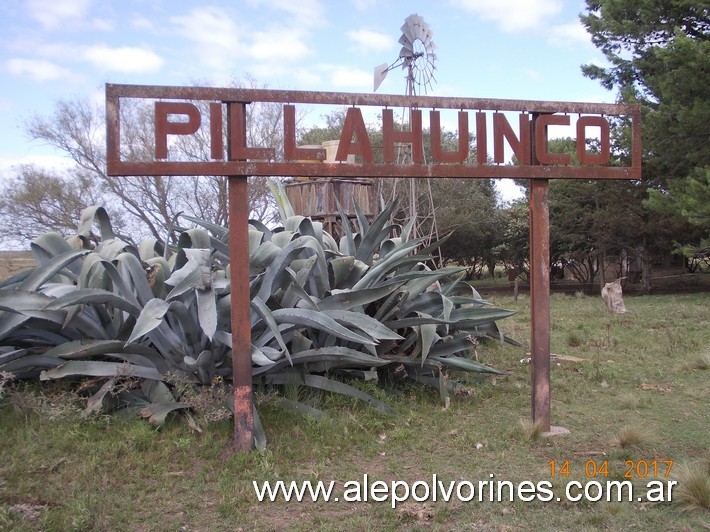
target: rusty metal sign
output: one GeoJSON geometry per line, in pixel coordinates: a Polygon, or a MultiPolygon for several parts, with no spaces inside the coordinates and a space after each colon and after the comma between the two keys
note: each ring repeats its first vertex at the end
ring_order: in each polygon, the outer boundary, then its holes
{"type": "Polygon", "coordinates": [[[531,378],[532,419],[550,431],[550,293],[548,179],[641,179],[641,126],[639,105],[338,93],[195,87],[173,87],[106,84],[107,172],[110,176],[175,175],[229,176],[229,208],[231,280],[231,312],[236,449],[249,450],[253,445],[253,413],[251,371],[250,297],[249,293],[247,176],[491,178],[531,178],[530,209],[531,348],[532,367],[531,378]],[[296,140],[296,105],[347,105],[343,129],[334,163],[325,162],[325,149],[297,147],[296,140]],[[121,155],[121,100],[153,100],[155,141],[153,157],[148,160],[124,159],[121,155]],[[249,146],[247,140],[247,106],[256,101],[283,105],[284,144],[278,148],[249,146]],[[192,135],[203,130],[209,137],[209,160],[201,162],[174,160],[170,158],[170,142],[174,137],[192,135]],[[612,166],[610,137],[619,117],[631,128],[630,166],[612,166]],[[576,134],[576,165],[569,155],[548,151],[548,130],[555,126],[572,127],[576,134]],[[459,147],[448,151],[441,146],[442,112],[455,113],[459,147]],[[382,146],[372,146],[362,110],[374,108],[382,117],[382,146]],[[409,113],[409,131],[395,127],[393,108],[406,108],[409,113]],[[394,146],[410,144],[411,156],[406,163],[396,162],[394,146]],[[475,130],[476,161],[472,163],[469,151],[470,130],[475,130]],[[428,124],[431,160],[425,161],[423,145],[428,124]],[[590,151],[586,140],[598,138],[598,148],[590,151]],[[516,164],[506,163],[506,153],[515,155],[516,164]]]}
{"type": "Polygon", "coordinates": [[[235,175],[278,176],[301,175],[332,177],[426,177],[640,179],[641,155],[639,106],[631,105],[435,97],[215,88],[106,85],[108,172],[112,175],[235,175]],[[348,107],[335,163],[323,163],[326,150],[296,147],[295,105],[344,105],[348,107]],[[145,161],[121,159],[120,99],[155,99],[155,151],[153,159],[145,161]],[[284,115],[284,144],[279,151],[274,147],[250,147],[237,124],[244,122],[244,106],[253,102],[282,103],[284,115]],[[210,161],[199,162],[170,160],[168,147],[170,137],[193,134],[209,123],[210,161]],[[611,117],[627,117],[631,122],[633,141],[630,167],[610,166],[611,117]],[[576,132],[577,158],[580,165],[573,165],[569,155],[547,151],[547,131],[550,126],[569,126],[576,132]],[[377,158],[367,133],[362,108],[376,108],[382,115],[383,142],[381,158],[377,158]],[[446,110],[456,113],[459,143],[457,151],[444,151],[441,145],[441,113],[446,110]],[[393,108],[411,108],[410,131],[397,130],[393,118],[393,108]],[[410,164],[395,164],[394,145],[410,143],[413,151],[410,164]],[[427,119],[430,131],[432,161],[423,161],[423,127],[427,119]],[[476,164],[469,164],[469,124],[475,132],[476,164]],[[586,140],[593,136],[599,138],[599,151],[587,151],[586,140]],[[224,149],[222,140],[224,116],[232,132],[224,149]],[[519,164],[505,164],[505,149],[512,150],[519,164]],[[358,156],[356,164],[337,164],[346,161],[348,155],[358,156]],[[283,158],[278,160],[276,154],[283,152],[283,158]]]}

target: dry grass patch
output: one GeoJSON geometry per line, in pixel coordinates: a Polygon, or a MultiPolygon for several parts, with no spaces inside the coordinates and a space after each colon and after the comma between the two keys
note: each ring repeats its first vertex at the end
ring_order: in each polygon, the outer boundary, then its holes
{"type": "Polygon", "coordinates": [[[673,501],[680,504],[686,509],[690,510],[695,509],[701,509],[710,510],[710,458],[699,463],[691,464],[680,464],[674,468],[674,477],[678,483],[675,487],[673,493],[673,501]]]}
{"type": "Polygon", "coordinates": [[[621,428],[617,434],[616,439],[616,443],[621,447],[625,449],[642,446],[648,444],[652,438],[648,431],[644,428],[633,425],[628,425],[621,428]]]}

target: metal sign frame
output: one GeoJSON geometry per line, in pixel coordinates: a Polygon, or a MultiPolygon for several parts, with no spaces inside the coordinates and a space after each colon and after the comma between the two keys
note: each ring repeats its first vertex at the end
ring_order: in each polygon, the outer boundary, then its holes
{"type": "Polygon", "coordinates": [[[248,224],[247,176],[277,176],[300,175],[335,177],[522,178],[531,179],[530,220],[531,356],[532,360],[531,395],[533,421],[540,421],[544,431],[550,430],[550,290],[548,180],[552,178],[585,179],[641,179],[641,126],[639,105],[344,93],[201,87],[178,87],[106,84],[107,175],[116,176],[183,175],[228,176],[231,278],[231,313],[235,418],[234,433],[237,450],[250,450],[253,446],[253,419],[248,248],[247,228],[248,224]],[[324,163],[325,150],[297,148],[293,104],[348,106],[343,133],[335,163],[324,163]],[[124,160],[121,156],[121,99],[155,99],[156,158],[149,161],[124,160]],[[246,106],[254,102],[277,103],[284,105],[284,160],[276,160],[273,148],[249,147],[246,140],[246,106]],[[212,160],[204,162],[170,161],[168,154],[168,135],[192,135],[202,124],[201,112],[193,102],[208,103],[212,160]],[[573,167],[565,155],[547,152],[547,128],[553,125],[571,125],[570,115],[577,115],[577,155],[582,164],[573,167]],[[631,128],[631,167],[610,166],[610,126],[608,117],[627,117],[631,128]],[[385,163],[374,162],[359,107],[382,107],[385,163]],[[459,152],[443,152],[438,139],[440,109],[458,112],[459,152]],[[429,111],[434,162],[427,164],[417,155],[422,138],[422,110],[429,111]],[[464,163],[468,148],[468,124],[471,114],[476,123],[477,164],[464,163]],[[390,155],[394,143],[412,144],[412,164],[396,164],[390,155]],[[396,130],[392,124],[392,108],[410,109],[410,131],[396,130]],[[585,143],[587,127],[599,127],[601,156],[586,152],[585,143]],[[492,114],[494,163],[488,161],[488,113],[492,114]],[[502,161],[505,142],[523,164],[513,166],[502,161]],[[518,134],[514,132],[504,113],[519,113],[518,134]],[[351,154],[359,155],[362,162],[342,165],[351,154]],[[227,148],[223,147],[223,124],[226,120],[227,148]],[[172,115],[182,115],[183,120],[169,120],[172,115]]]}

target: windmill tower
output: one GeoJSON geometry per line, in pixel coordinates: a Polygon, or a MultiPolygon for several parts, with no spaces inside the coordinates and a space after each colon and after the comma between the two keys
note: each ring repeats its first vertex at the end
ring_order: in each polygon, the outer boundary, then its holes
{"type": "MultiPolygon", "coordinates": [[[[433,88],[435,66],[437,57],[435,53],[436,46],[432,39],[433,33],[429,26],[419,14],[410,14],[400,28],[402,32],[398,42],[402,45],[398,58],[391,64],[384,63],[374,68],[374,92],[378,89],[390,71],[399,67],[406,72],[406,83],[405,94],[410,96],[425,93],[433,88]]],[[[383,190],[385,185],[380,181],[382,197],[407,197],[406,205],[400,203],[400,208],[404,210],[403,220],[396,220],[400,222],[414,219],[413,236],[418,237],[422,236],[427,237],[427,244],[437,237],[437,226],[430,179],[398,179],[390,180],[390,190],[383,190]]],[[[411,145],[401,145],[397,151],[397,164],[407,164],[411,162],[411,145]]],[[[405,127],[406,109],[402,116],[402,127],[405,127]]]]}

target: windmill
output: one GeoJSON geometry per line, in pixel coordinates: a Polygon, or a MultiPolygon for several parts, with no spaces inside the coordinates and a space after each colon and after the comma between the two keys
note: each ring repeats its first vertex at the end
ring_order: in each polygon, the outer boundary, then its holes
{"type": "Polygon", "coordinates": [[[407,70],[406,85],[406,95],[413,95],[417,93],[417,87],[426,94],[427,88],[432,89],[432,82],[436,81],[434,77],[435,64],[437,57],[434,51],[436,47],[432,39],[433,33],[428,25],[420,15],[413,14],[406,18],[401,28],[402,34],[398,41],[402,46],[397,60],[391,64],[384,63],[376,67],[374,71],[374,92],[378,89],[388,72],[400,66],[403,70],[407,70]]]}
{"type": "MultiPolygon", "coordinates": [[[[392,64],[384,63],[374,68],[374,92],[378,89],[390,71],[399,67],[406,72],[406,83],[405,94],[411,96],[431,90],[435,81],[434,72],[436,68],[436,46],[432,40],[433,32],[420,14],[410,14],[401,27],[402,34],[398,41],[402,46],[398,57],[392,64]]],[[[406,180],[398,179],[393,180],[391,194],[393,199],[402,195],[398,189],[404,188],[408,199],[407,205],[402,205],[405,220],[415,219],[412,236],[427,236],[427,244],[437,237],[437,226],[430,179],[420,180],[411,178],[406,180]],[[428,235],[425,235],[423,229],[427,220],[430,220],[428,235]],[[418,196],[425,193],[425,201],[420,201],[418,196]]],[[[405,164],[411,162],[411,150],[400,147],[397,153],[397,164],[405,164]]],[[[382,188],[383,183],[380,181],[381,192],[385,192],[382,188]]]]}

